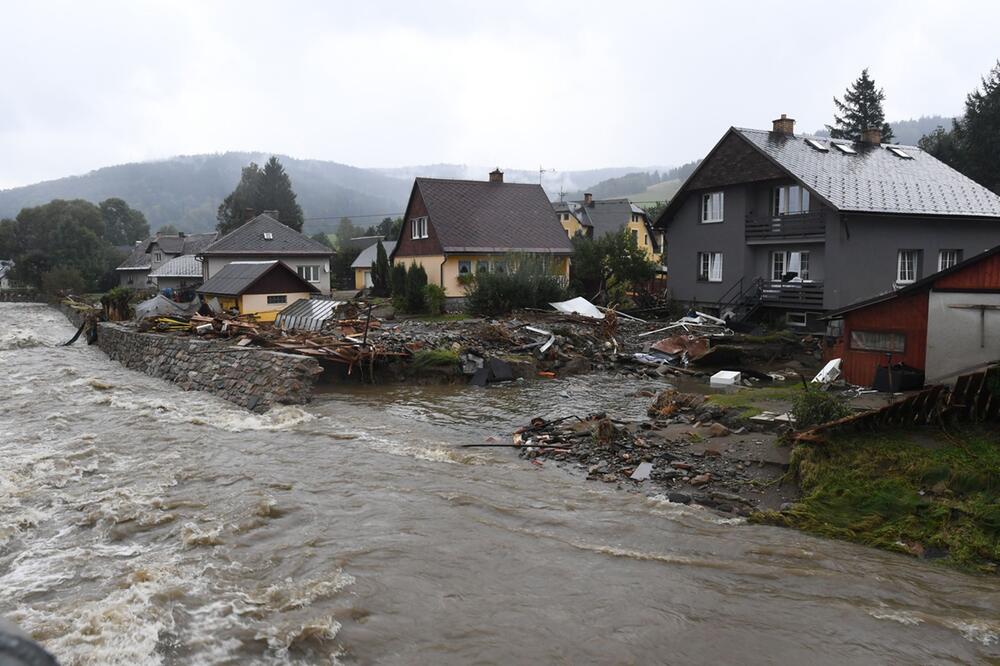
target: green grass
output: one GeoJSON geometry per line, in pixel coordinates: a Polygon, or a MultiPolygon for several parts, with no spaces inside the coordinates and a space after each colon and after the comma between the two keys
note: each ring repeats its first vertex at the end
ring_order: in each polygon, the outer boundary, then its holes
{"type": "Polygon", "coordinates": [[[841,437],[824,444],[803,444],[794,448],[789,473],[798,480],[804,497],[788,511],[756,513],[753,521],[794,527],[820,535],[852,541],[897,552],[917,553],[930,548],[947,555],[940,561],[965,570],[996,573],[1000,564],[1000,434],[985,429],[972,429],[947,435],[939,430],[928,440],[927,430],[841,437]]]}
{"type": "Polygon", "coordinates": [[[435,349],[433,350],[422,350],[415,353],[412,362],[413,366],[420,369],[457,367],[460,363],[459,354],[449,349],[435,349]]]}
{"type": "Polygon", "coordinates": [[[804,390],[800,383],[794,383],[793,385],[779,386],[770,386],[758,388],[747,388],[725,393],[708,395],[707,401],[729,409],[739,410],[743,418],[748,418],[767,410],[772,410],[780,406],[768,403],[789,403],[804,390]]]}

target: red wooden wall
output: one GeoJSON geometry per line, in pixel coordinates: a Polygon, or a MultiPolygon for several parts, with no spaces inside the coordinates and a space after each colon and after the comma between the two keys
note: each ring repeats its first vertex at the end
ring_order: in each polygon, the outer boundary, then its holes
{"type": "Polygon", "coordinates": [[[899,297],[845,314],[844,319],[844,338],[841,346],[843,378],[850,383],[869,387],[874,381],[876,367],[887,363],[886,353],[850,349],[851,330],[882,332],[893,332],[906,334],[905,350],[902,354],[894,353],[892,357],[893,364],[902,363],[921,370],[925,368],[928,306],[928,291],[922,290],[918,292],[899,297]]]}
{"type": "Polygon", "coordinates": [[[933,289],[942,290],[952,290],[956,289],[971,290],[984,290],[991,291],[1000,289],[1000,252],[981,261],[973,262],[968,266],[935,281],[933,289]]]}

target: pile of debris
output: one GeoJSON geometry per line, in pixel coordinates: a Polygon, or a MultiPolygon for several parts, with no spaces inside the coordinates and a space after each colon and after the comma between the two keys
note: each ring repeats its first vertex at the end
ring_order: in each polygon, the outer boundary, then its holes
{"type": "Polygon", "coordinates": [[[588,479],[639,487],[646,481],[659,489],[673,502],[697,504],[744,516],[769,502],[776,507],[791,497],[789,489],[777,487],[787,468],[787,448],[777,446],[777,435],[749,431],[736,413],[706,400],[705,396],[668,389],[658,394],[648,410],[650,421],[628,424],[600,413],[584,417],[570,416],[552,420],[537,418],[515,432],[509,446],[518,449],[520,456],[541,465],[545,459],[586,468],[588,479]]]}

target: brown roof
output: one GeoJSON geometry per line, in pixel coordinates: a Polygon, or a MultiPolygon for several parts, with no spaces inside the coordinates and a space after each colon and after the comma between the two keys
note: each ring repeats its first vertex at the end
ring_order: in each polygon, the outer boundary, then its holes
{"type": "Polygon", "coordinates": [[[444,252],[506,252],[511,251],[567,254],[572,252],[572,245],[541,185],[446,179],[416,178],[414,188],[419,190],[428,212],[429,219],[444,252]]]}

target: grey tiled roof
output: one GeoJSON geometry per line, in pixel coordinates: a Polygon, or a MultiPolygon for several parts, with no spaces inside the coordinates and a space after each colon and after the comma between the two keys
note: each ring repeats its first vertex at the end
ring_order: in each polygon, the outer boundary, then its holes
{"type": "Polygon", "coordinates": [[[787,136],[763,130],[733,128],[737,133],[838,210],[843,211],[920,215],[940,215],[974,217],[1000,217],[1000,197],[918,148],[911,146],[898,146],[913,158],[906,159],[896,156],[885,146],[870,146],[859,143],[850,144],[858,154],[845,154],[831,145],[831,139],[799,135],[787,136]],[[806,142],[807,138],[816,140],[829,148],[826,152],[815,149],[806,142]]]}
{"type": "Polygon", "coordinates": [[[282,262],[274,260],[255,262],[233,262],[226,265],[218,272],[197,289],[198,293],[226,296],[238,296],[242,294],[261,278],[272,270],[284,270],[301,282],[304,292],[319,292],[317,288],[300,277],[297,273],[282,262]]]}
{"type": "Polygon", "coordinates": [[[169,260],[154,271],[150,273],[150,278],[198,277],[202,276],[202,263],[198,261],[194,255],[180,255],[169,260]]]}
{"type": "MultiPolygon", "coordinates": [[[[591,205],[587,205],[582,202],[577,202],[579,206],[577,212],[584,224],[593,227],[595,239],[609,234],[620,233],[631,219],[634,209],[629,199],[621,199],[593,200],[591,205]]],[[[638,212],[644,214],[641,208],[638,212]]]]}
{"type": "Polygon", "coordinates": [[[150,255],[146,253],[146,248],[152,239],[142,242],[138,242],[134,245],[126,258],[115,270],[148,270],[151,266],[151,262],[150,255]]]}
{"type": "Polygon", "coordinates": [[[417,178],[415,184],[422,196],[437,238],[445,252],[485,252],[508,251],[543,252],[565,254],[572,252],[572,246],[541,185],[479,181],[424,178],[417,178]]]}
{"type": "MultiPolygon", "coordinates": [[[[358,256],[351,266],[352,269],[363,268],[370,268],[372,264],[376,259],[378,240],[375,243],[365,248],[358,256]]],[[[396,241],[382,241],[383,246],[387,256],[391,255],[396,245],[396,241]]]]}
{"type": "Polygon", "coordinates": [[[265,214],[261,214],[203,249],[200,253],[206,255],[315,255],[331,256],[332,252],[327,246],[311,239],[265,214]],[[272,235],[271,240],[265,239],[266,232],[272,235]]]}
{"type": "Polygon", "coordinates": [[[155,242],[165,254],[174,255],[196,255],[218,238],[218,231],[208,233],[183,235],[158,235],[149,239],[146,244],[146,251],[150,252],[150,246],[155,242]]]}

